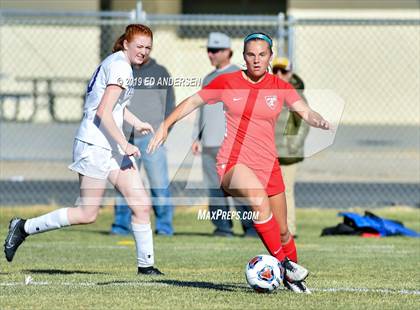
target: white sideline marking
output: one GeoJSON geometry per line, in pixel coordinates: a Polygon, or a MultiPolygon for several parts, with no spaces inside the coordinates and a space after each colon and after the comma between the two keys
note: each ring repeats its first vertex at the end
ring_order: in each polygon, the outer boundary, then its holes
{"type": "MultiPolygon", "coordinates": [[[[0,286],[22,286],[26,285],[45,286],[51,285],[52,286],[145,286],[154,287],[152,286],[161,287],[168,287],[172,285],[165,283],[138,282],[134,281],[126,282],[115,282],[111,281],[107,282],[61,282],[54,283],[50,282],[41,282],[31,281],[28,285],[23,282],[4,282],[0,283],[0,286]]],[[[402,289],[404,290],[388,289],[357,288],[347,287],[341,287],[337,288],[311,288],[311,292],[325,292],[336,293],[340,292],[361,293],[382,293],[389,294],[412,295],[420,295],[420,290],[410,290],[402,289]]]]}
{"type": "Polygon", "coordinates": [[[310,288],[312,292],[316,291],[321,292],[355,292],[360,293],[358,292],[373,293],[387,293],[391,294],[412,295],[420,295],[420,290],[403,290],[385,289],[381,289],[359,288],[348,288],[342,287],[344,288],[320,288],[316,289],[316,288],[312,289],[310,288]]]}

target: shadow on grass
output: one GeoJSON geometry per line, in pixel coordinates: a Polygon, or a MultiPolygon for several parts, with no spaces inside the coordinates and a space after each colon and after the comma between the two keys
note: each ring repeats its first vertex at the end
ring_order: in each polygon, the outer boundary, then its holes
{"type": "MultiPolygon", "coordinates": [[[[234,233],[233,235],[229,236],[219,236],[215,235],[211,232],[208,233],[204,232],[175,232],[173,236],[162,235],[158,235],[160,236],[168,238],[175,236],[175,237],[179,236],[194,237],[207,237],[230,238],[234,237],[245,238],[243,237],[252,239],[258,237],[256,236],[246,236],[242,234],[238,234],[234,233]]],[[[114,237],[131,237],[132,233],[131,232],[127,234],[113,234],[109,231],[105,230],[97,230],[81,229],[77,229],[73,228],[69,230],[66,231],[71,232],[75,232],[79,233],[81,232],[91,234],[95,234],[114,237]]]]}
{"type": "Polygon", "coordinates": [[[73,228],[66,230],[66,232],[75,232],[79,233],[81,232],[85,233],[94,234],[106,235],[111,236],[110,231],[103,230],[87,229],[79,229],[71,227],[73,228]]]}
{"type": "Polygon", "coordinates": [[[40,274],[45,274],[56,275],[54,274],[61,275],[81,274],[100,274],[105,275],[110,273],[98,272],[87,271],[77,270],[70,270],[50,269],[29,269],[27,270],[26,270],[21,271],[27,273],[40,274]]]}
{"type": "Polygon", "coordinates": [[[249,237],[242,234],[233,233],[232,235],[215,235],[214,233],[194,232],[177,232],[173,235],[176,236],[193,236],[206,237],[225,238],[230,239],[228,238],[238,237],[242,238],[245,237],[249,237]]]}
{"type": "MultiPolygon", "coordinates": [[[[132,233],[131,232],[127,234],[113,234],[109,232],[111,231],[97,230],[92,230],[72,229],[72,231],[77,232],[82,232],[91,233],[116,237],[114,236],[121,237],[131,237],[132,233]]],[[[220,237],[218,236],[213,235],[213,233],[197,232],[175,232],[173,236],[182,236],[201,237],[220,237]]],[[[238,237],[242,237],[242,235],[241,235],[236,234],[232,236],[238,237]]],[[[164,235],[160,235],[158,236],[167,237],[172,237],[172,236],[164,235]]]]}
{"type": "Polygon", "coordinates": [[[128,284],[132,283],[132,281],[116,280],[112,281],[102,282],[95,283],[97,284],[95,285],[102,286],[117,284],[128,284]]]}
{"type": "Polygon", "coordinates": [[[191,288],[191,287],[196,288],[207,289],[219,291],[230,291],[228,292],[246,289],[243,285],[230,284],[214,283],[210,282],[194,281],[189,281],[169,280],[158,280],[152,282],[159,284],[163,284],[180,287],[191,288]]]}
{"type": "Polygon", "coordinates": [[[194,236],[222,238],[230,239],[231,238],[240,238],[253,239],[257,239],[258,237],[258,235],[254,234],[246,234],[248,235],[242,234],[234,233],[231,235],[216,235],[213,233],[193,232],[177,232],[173,235],[176,236],[194,236]]]}
{"type": "MultiPolygon", "coordinates": [[[[210,237],[215,236],[211,233],[191,232],[177,232],[172,236],[193,236],[210,237]]],[[[95,233],[103,235],[113,236],[128,237],[132,236],[132,234],[131,232],[127,234],[113,234],[109,232],[111,231],[100,231],[96,230],[98,231],[88,231],[91,233],[95,233]]],[[[173,237],[171,236],[163,235],[161,236],[168,237],[173,237]]],[[[83,230],[78,230],[81,231],[83,230]]]]}
{"type": "Polygon", "coordinates": [[[208,237],[212,237],[214,236],[213,233],[197,232],[176,232],[175,231],[174,236],[193,236],[208,237]]]}
{"type": "MultiPolygon", "coordinates": [[[[223,238],[225,236],[216,236],[212,233],[198,232],[176,232],[171,236],[172,235],[157,234],[153,234],[156,236],[168,238],[175,236],[182,236],[201,237],[221,237],[223,238]]],[[[97,231],[95,232],[103,235],[116,236],[126,237],[132,235],[132,233],[124,234],[112,234],[108,231],[97,231]]],[[[234,237],[242,237],[242,235],[235,234],[230,237],[236,236],[234,237]]]]}

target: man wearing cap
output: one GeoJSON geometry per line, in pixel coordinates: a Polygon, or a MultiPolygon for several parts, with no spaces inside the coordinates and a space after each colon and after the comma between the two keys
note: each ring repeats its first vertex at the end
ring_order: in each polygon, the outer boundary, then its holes
{"type": "MultiPolygon", "coordinates": [[[[216,169],[216,156],[224,138],[225,130],[225,117],[223,109],[223,104],[221,102],[211,105],[205,105],[200,108],[197,115],[193,133],[193,138],[195,141],[192,146],[192,151],[195,156],[202,152],[202,165],[204,180],[206,185],[209,190],[209,210],[212,215],[217,213],[218,210],[224,213],[229,211],[229,202],[221,189],[219,180],[216,169]]],[[[229,63],[233,54],[230,37],[223,33],[217,32],[213,32],[209,34],[207,46],[207,52],[211,65],[215,67],[215,70],[208,74],[203,80],[203,87],[207,85],[215,78],[222,74],[234,72],[240,70],[239,66],[229,63]]],[[[233,236],[232,227],[232,221],[222,217],[215,218],[212,216],[212,221],[216,228],[214,232],[214,236],[220,236],[229,237],[233,236]]],[[[252,220],[246,220],[241,217],[241,222],[245,236],[255,237],[256,233],[252,224],[252,220]]],[[[240,214],[246,211],[250,211],[249,207],[241,205],[235,202],[235,207],[240,214]]]]}
{"type": "MultiPolygon", "coordinates": [[[[287,214],[287,220],[290,233],[296,238],[296,222],[295,209],[294,188],[298,163],[304,160],[304,142],[309,132],[309,127],[306,122],[303,122],[299,115],[295,112],[291,112],[286,108],[282,111],[277,121],[275,134],[276,136],[276,146],[286,188],[287,214]]],[[[273,73],[283,80],[291,84],[298,92],[302,99],[307,100],[303,94],[304,88],[304,84],[302,80],[297,74],[293,73],[292,65],[288,58],[275,58],[272,63],[273,73]]]]}

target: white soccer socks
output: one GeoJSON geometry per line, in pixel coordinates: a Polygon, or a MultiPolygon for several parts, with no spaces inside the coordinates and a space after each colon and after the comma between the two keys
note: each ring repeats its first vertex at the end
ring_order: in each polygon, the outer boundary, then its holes
{"type": "Polygon", "coordinates": [[[154,265],[154,257],[153,238],[153,234],[150,223],[146,224],[141,224],[131,223],[136,246],[138,267],[149,267],[154,265]]]}
{"type": "MultiPolygon", "coordinates": [[[[153,234],[150,223],[146,224],[142,224],[132,223],[132,229],[136,246],[138,267],[149,267],[154,265],[153,234]]],[[[62,208],[38,217],[26,220],[24,227],[25,232],[30,235],[44,232],[61,228],[70,225],[68,218],[68,208],[62,208]]]]}
{"type": "Polygon", "coordinates": [[[41,216],[34,218],[26,220],[24,227],[25,232],[30,235],[40,233],[47,231],[58,229],[62,227],[68,226],[70,225],[67,214],[68,212],[68,208],[62,208],[57,210],[56,210],[41,216]]]}

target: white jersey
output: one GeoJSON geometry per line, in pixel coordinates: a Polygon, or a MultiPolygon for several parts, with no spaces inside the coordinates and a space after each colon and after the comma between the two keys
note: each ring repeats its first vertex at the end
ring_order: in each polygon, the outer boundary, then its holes
{"type": "Polygon", "coordinates": [[[98,67],[94,73],[89,83],[86,94],[83,111],[83,118],[76,135],[76,139],[111,150],[117,150],[117,143],[108,135],[104,127],[100,125],[100,120],[95,117],[100,102],[107,86],[113,84],[121,86],[124,89],[115,105],[112,113],[117,127],[122,131],[124,110],[133,94],[133,89],[131,83],[133,76],[131,65],[125,55],[122,51],[118,51],[107,57],[98,67]]]}

